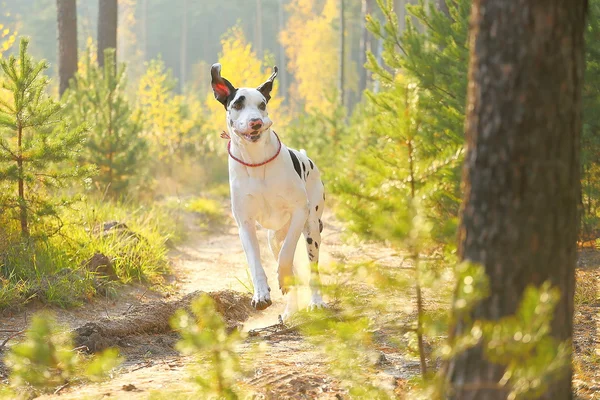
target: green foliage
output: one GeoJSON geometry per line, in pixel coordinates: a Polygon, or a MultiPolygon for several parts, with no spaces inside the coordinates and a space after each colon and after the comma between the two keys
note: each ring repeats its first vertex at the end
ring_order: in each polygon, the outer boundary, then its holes
{"type": "Polygon", "coordinates": [[[391,394],[385,390],[381,382],[373,379],[380,353],[375,350],[371,332],[372,326],[368,318],[360,317],[345,321],[339,321],[334,316],[325,314],[325,318],[313,319],[313,323],[307,325],[304,331],[311,339],[328,357],[328,365],[332,374],[342,381],[343,385],[347,388],[351,398],[362,399],[388,399],[392,398],[391,394]]]}
{"type": "Polygon", "coordinates": [[[105,54],[105,64],[103,70],[92,60],[88,51],[84,56],[84,67],[71,82],[69,89],[64,95],[68,105],[67,110],[74,120],[80,123],[87,123],[91,129],[90,136],[86,144],[87,150],[83,155],[83,160],[98,167],[99,173],[95,180],[96,187],[102,193],[106,193],[115,198],[126,194],[129,189],[144,176],[147,142],[141,137],[142,125],[140,112],[134,110],[125,94],[126,88],[125,64],[116,67],[114,49],[106,49],[105,54]]]}
{"type": "Polygon", "coordinates": [[[468,50],[466,41],[470,1],[464,0],[449,5],[454,20],[450,20],[433,6],[427,7],[422,2],[407,9],[428,28],[421,34],[415,27],[411,18],[407,18],[407,29],[402,33],[390,1],[377,0],[385,19],[383,24],[371,15],[367,20],[368,29],[383,42],[382,64],[369,52],[367,65],[382,88],[378,93],[366,91],[367,101],[353,120],[351,133],[345,140],[342,165],[349,166],[341,171],[334,185],[343,205],[341,215],[351,221],[351,229],[378,240],[402,240],[408,233],[407,214],[411,196],[421,199],[427,218],[434,226],[434,242],[450,243],[454,241],[460,194],[460,167],[463,155],[463,130],[468,50]],[[358,147],[365,149],[360,152],[351,151],[358,147]]]}
{"type": "Polygon", "coordinates": [[[194,198],[186,203],[185,208],[188,211],[198,214],[204,218],[210,223],[216,223],[220,222],[225,218],[223,208],[221,203],[215,200],[207,198],[198,198],[194,198]]]}
{"type": "Polygon", "coordinates": [[[180,230],[172,211],[156,206],[148,207],[89,200],[67,210],[62,216],[64,225],[60,235],[31,243],[22,243],[16,238],[10,238],[5,248],[0,250],[0,309],[18,305],[35,298],[47,303],[67,307],[78,305],[97,294],[111,294],[118,282],[140,281],[156,285],[162,285],[162,276],[168,269],[167,240],[178,240],[180,230]],[[111,281],[97,275],[86,267],[86,262],[97,252],[110,258],[118,281],[111,281]],[[103,232],[102,223],[115,220],[127,225],[128,229],[103,232]]]}
{"type": "MultiPolygon", "coordinates": [[[[456,269],[457,285],[452,310],[450,325],[460,325],[462,333],[448,338],[447,343],[439,349],[438,354],[443,360],[449,360],[467,349],[477,346],[482,347],[487,360],[505,366],[505,373],[499,382],[481,382],[486,386],[509,391],[508,399],[526,399],[539,397],[558,376],[564,373],[570,362],[570,342],[559,342],[551,336],[551,324],[555,307],[561,295],[558,290],[545,283],[539,288],[531,286],[526,289],[515,314],[495,321],[481,320],[471,320],[469,316],[474,307],[487,296],[489,283],[483,267],[463,262],[456,269]]],[[[419,399],[442,398],[450,391],[460,389],[449,387],[442,370],[435,378],[416,390],[411,398],[419,399]]]]}
{"type": "Polygon", "coordinates": [[[2,87],[8,93],[0,101],[0,184],[5,190],[0,206],[0,210],[9,212],[12,217],[20,222],[20,229],[23,236],[29,236],[32,230],[38,235],[45,236],[56,232],[61,224],[57,208],[69,204],[71,199],[47,191],[63,186],[69,181],[86,175],[90,171],[76,167],[74,162],[82,147],[85,131],[82,124],[74,128],[62,113],[62,106],[48,97],[46,91],[49,81],[43,73],[47,68],[46,61],[34,62],[28,52],[28,39],[21,39],[18,57],[11,56],[7,59],[0,59],[0,66],[4,75],[2,87]]]}
{"type": "Polygon", "coordinates": [[[582,171],[582,199],[584,223],[584,233],[591,234],[596,230],[600,220],[598,213],[598,198],[600,198],[600,182],[598,178],[600,171],[600,117],[597,111],[600,107],[600,1],[593,0],[589,2],[586,34],[585,73],[583,91],[583,124],[581,153],[582,171]]]}
{"type": "Polygon", "coordinates": [[[156,168],[166,168],[171,175],[177,163],[181,163],[198,149],[203,149],[204,136],[199,134],[203,121],[201,104],[198,99],[190,95],[184,96],[175,94],[176,81],[172,76],[171,70],[167,70],[162,59],[158,58],[147,63],[145,73],[140,79],[137,96],[145,124],[145,135],[148,139],[153,160],[157,162],[156,168]]]}
{"type": "Polygon", "coordinates": [[[204,294],[193,302],[191,308],[193,316],[182,310],[178,311],[171,321],[172,327],[180,333],[181,339],[177,344],[177,349],[184,354],[195,356],[202,367],[202,371],[194,372],[193,381],[200,386],[200,394],[203,398],[236,399],[240,397],[239,391],[234,387],[236,380],[241,376],[241,368],[240,361],[236,352],[236,347],[241,341],[240,333],[236,331],[228,334],[222,316],[216,311],[214,302],[210,296],[204,294]]]}
{"type": "Polygon", "coordinates": [[[27,330],[25,340],[11,347],[5,361],[10,370],[10,386],[17,388],[22,388],[30,386],[39,391],[49,391],[63,384],[84,378],[95,380],[103,379],[107,374],[121,363],[118,352],[112,349],[108,350],[88,361],[73,348],[72,340],[67,330],[57,326],[52,316],[45,314],[38,314],[33,317],[30,326],[27,330]]]}
{"type": "Polygon", "coordinates": [[[345,118],[346,110],[333,98],[329,98],[331,115],[317,112],[310,112],[302,114],[292,123],[288,125],[282,135],[282,140],[291,147],[293,148],[306,150],[308,156],[317,163],[320,171],[323,175],[324,179],[328,180],[335,176],[332,172],[337,168],[339,164],[343,165],[335,156],[342,150],[340,147],[348,133],[348,127],[345,122],[345,118]]]}

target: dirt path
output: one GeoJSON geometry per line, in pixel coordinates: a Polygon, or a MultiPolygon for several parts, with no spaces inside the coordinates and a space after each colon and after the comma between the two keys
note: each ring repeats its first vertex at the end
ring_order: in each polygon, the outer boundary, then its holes
{"type": "MultiPolygon", "coordinates": [[[[187,243],[171,252],[172,275],[167,279],[174,289],[169,295],[151,291],[141,285],[125,286],[116,299],[96,299],[80,308],[69,310],[54,310],[60,323],[73,328],[100,317],[113,318],[122,315],[135,306],[158,300],[171,300],[199,290],[208,292],[229,289],[247,293],[252,287],[247,270],[247,265],[235,225],[231,219],[219,231],[208,234],[193,233],[187,243]]],[[[171,390],[191,394],[195,388],[189,381],[189,367],[193,360],[181,356],[172,348],[177,338],[172,334],[130,336],[117,343],[126,361],[111,379],[99,384],[89,384],[64,388],[58,393],[40,398],[78,399],[82,398],[99,399],[104,398],[137,399],[148,398],[153,392],[171,390]]],[[[269,339],[249,338],[240,349],[241,354],[260,351],[260,355],[252,354],[253,363],[243,384],[264,398],[312,398],[335,399],[344,393],[337,381],[328,375],[322,355],[299,335],[291,333],[269,339]],[[257,351],[256,342],[264,342],[257,351]]],[[[325,228],[321,253],[322,266],[337,261],[367,259],[376,259],[380,262],[398,263],[398,258],[390,249],[350,246],[342,243],[340,226],[331,223],[332,218],[325,218],[325,228]]],[[[285,306],[284,298],[277,288],[276,265],[266,242],[266,232],[259,232],[262,257],[272,290],[273,305],[264,311],[254,313],[244,324],[244,331],[275,325],[285,306]]],[[[5,329],[23,329],[27,325],[29,314],[40,309],[38,305],[3,319],[5,329]]],[[[414,373],[417,363],[401,361],[401,368],[407,376],[414,373]]],[[[298,246],[300,262],[307,262],[302,246],[298,246]]],[[[393,380],[391,372],[386,378],[390,384],[393,380]]]]}

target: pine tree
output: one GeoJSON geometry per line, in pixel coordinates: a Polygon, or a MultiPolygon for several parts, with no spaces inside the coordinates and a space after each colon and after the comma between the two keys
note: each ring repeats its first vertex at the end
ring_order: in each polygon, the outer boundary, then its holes
{"type": "Polygon", "coordinates": [[[339,179],[338,189],[346,201],[345,213],[352,221],[354,230],[381,240],[404,239],[409,227],[405,219],[411,191],[413,187],[430,221],[435,224],[434,234],[437,240],[450,243],[454,241],[460,195],[460,168],[462,160],[464,105],[457,98],[464,98],[466,91],[466,65],[462,65],[468,57],[466,42],[468,0],[461,0],[450,5],[451,12],[459,22],[453,22],[432,6],[427,13],[424,4],[408,7],[410,12],[427,22],[428,29],[422,34],[417,31],[409,15],[406,19],[406,28],[403,33],[390,1],[376,0],[385,18],[384,25],[371,15],[368,19],[368,29],[383,42],[382,63],[369,51],[368,66],[381,89],[379,93],[366,92],[368,100],[364,110],[354,118],[354,124],[345,142],[347,165],[357,164],[353,171],[345,171],[339,179]],[[362,145],[368,149],[358,154],[350,150],[362,145]],[[456,71],[457,81],[446,75],[446,71],[456,71]],[[454,37],[447,38],[455,30],[454,37]]]}
{"type": "Polygon", "coordinates": [[[96,185],[103,192],[114,198],[125,193],[134,179],[140,176],[147,151],[146,141],[141,137],[142,125],[140,112],[134,110],[125,95],[126,85],[125,67],[122,63],[117,69],[114,61],[115,49],[106,49],[105,54],[105,64],[103,69],[91,61],[91,55],[87,53],[83,70],[72,83],[67,93],[68,109],[75,121],[88,123],[91,128],[91,132],[84,158],[88,163],[97,165],[99,173],[96,177],[96,185]]]}
{"type": "MultiPolygon", "coordinates": [[[[27,52],[29,40],[21,39],[18,58],[13,56],[7,59],[0,59],[0,66],[4,74],[3,87],[10,95],[0,101],[0,180],[8,186],[1,207],[11,211],[19,222],[22,235],[28,237],[32,232],[32,224],[44,222],[49,216],[58,220],[58,206],[65,203],[63,199],[56,199],[48,194],[47,190],[63,185],[70,179],[82,176],[86,170],[75,167],[73,161],[81,150],[85,132],[82,124],[75,128],[67,122],[62,114],[62,106],[49,98],[46,92],[49,80],[43,73],[49,66],[45,61],[35,62],[27,52]]],[[[44,234],[49,232],[38,232],[44,234]]]]}

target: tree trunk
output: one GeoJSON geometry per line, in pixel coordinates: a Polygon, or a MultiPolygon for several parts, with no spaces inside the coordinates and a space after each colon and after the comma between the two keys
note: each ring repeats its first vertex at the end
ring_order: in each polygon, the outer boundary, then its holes
{"type": "MultiPolygon", "coordinates": [[[[285,49],[279,40],[279,68],[280,86],[279,84],[280,92],[280,96],[286,101],[287,92],[288,86],[287,65],[285,55],[285,49]]],[[[279,32],[283,31],[284,27],[285,21],[284,9],[283,0],[279,0],[278,15],[279,32]]]]}
{"type": "Polygon", "coordinates": [[[184,91],[185,84],[187,77],[187,50],[188,28],[188,21],[187,17],[188,13],[188,0],[184,0],[183,3],[182,26],[181,36],[180,51],[180,90],[182,94],[184,91]]]}
{"type": "Polygon", "coordinates": [[[146,61],[150,59],[148,52],[148,25],[147,27],[148,21],[148,0],[142,0],[141,11],[142,15],[141,20],[141,39],[142,45],[143,59],[146,61]]]}
{"type": "Polygon", "coordinates": [[[254,42],[258,58],[262,60],[263,56],[263,34],[262,13],[263,15],[262,8],[262,0],[256,0],[256,6],[255,10],[256,14],[255,29],[255,38],[254,42]]]}
{"type": "Polygon", "coordinates": [[[344,78],[345,56],[345,35],[344,0],[339,0],[339,10],[340,28],[339,37],[340,41],[339,48],[339,83],[338,81],[339,99],[340,105],[343,106],[344,104],[344,78]]]}
{"type": "Polygon", "coordinates": [[[406,17],[407,13],[406,8],[406,4],[407,0],[394,0],[394,10],[396,13],[398,20],[399,29],[399,33],[402,34],[404,31],[406,27],[406,17]]]}
{"type": "MultiPolygon", "coordinates": [[[[490,296],[473,310],[471,318],[497,320],[515,312],[527,285],[539,285],[548,280],[562,292],[552,323],[552,336],[562,341],[572,338],[574,281],[580,180],[581,93],[584,62],[583,43],[586,0],[475,0],[472,7],[471,26],[471,50],[466,132],[467,140],[464,175],[464,198],[459,238],[460,258],[483,265],[490,281],[490,296]]],[[[456,399],[506,399],[506,392],[483,387],[501,380],[504,368],[485,360],[482,347],[475,347],[452,359],[447,372],[456,399]]],[[[554,381],[543,399],[571,399],[571,365],[566,373],[554,381]]],[[[463,328],[459,323],[454,333],[461,334],[463,328]]]]}
{"type": "Polygon", "coordinates": [[[359,65],[360,76],[359,85],[359,95],[360,97],[367,87],[368,73],[367,69],[364,67],[367,62],[367,58],[366,54],[370,49],[370,37],[366,22],[366,18],[372,11],[372,0],[362,0],[361,15],[361,31],[362,31],[360,44],[359,65]]]}
{"type": "Polygon", "coordinates": [[[69,80],[76,74],[77,70],[78,49],[77,42],[77,21],[76,0],[57,0],[58,45],[59,83],[59,94],[62,95],[69,85],[69,80]]]}
{"type": "Polygon", "coordinates": [[[104,66],[104,50],[108,48],[115,48],[115,64],[116,62],[117,36],[118,14],[118,0],[99,0],[98,23],[98,43],[97,54],[98,64],[100,67],[104,66]]]}
{"type": "Polygon", "coordinates": [[[22,123],[19,119],[17,123],[18,136],[17,141],[17,157],[18,179],[18,191],[19,211],[19,215],[22,237],[29,237],[28,218],[27,202],[25,197],[24,176],[24,167],[23,144],[22,145],[23,137],[23,128],[22,123]]]}

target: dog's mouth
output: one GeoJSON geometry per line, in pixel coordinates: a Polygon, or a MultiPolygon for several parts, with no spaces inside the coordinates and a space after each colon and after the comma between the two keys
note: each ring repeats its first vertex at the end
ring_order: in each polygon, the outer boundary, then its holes
{"type": "Polygon", "coordinates": [[[263,132],[264,131],[252,131],[254,132],[245,133],[241,133],[238,135],[247,140],[251,142],[255,142],[259,140],[263,132]]]}

